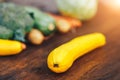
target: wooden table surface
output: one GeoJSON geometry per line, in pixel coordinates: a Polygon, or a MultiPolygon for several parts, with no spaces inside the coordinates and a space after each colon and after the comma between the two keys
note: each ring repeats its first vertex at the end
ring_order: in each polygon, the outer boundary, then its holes
{"type": "MultiPolygon", "coordinates": [[[[97,14],[92,20],[85,22],[83,22],[83,26],[82,27],[75,30],[71,31],[68,33],[63,35],[58,33],[53,36],[53,37],[46,41],[41,45],[39,46],[35,46],[28,44],[27,46],[27,50],[23,51],[21,54],[14,56],[4,57],[0,57],[0,80],[120,80],[120,11],[116,9],[112,8],[110,8],[107,4],[107,6],[101,2],[99,2],[99,5],[97,14]],[[47,66],[46,61],[47,57],[51,50],[52,50],[58,46],[78,36],[90,33],[92,33],[93,32],[101,32],[105,34],[107,39],[107,43],[104,47],[100,48],[99,48],[76,60],[71,68],[67,71],[65,73],[59,74],[54,73],[49,70],[47,66]]],[[[47,7],[47,9],[45,8],[46,12],[47,10],[56,11],[56,8],[54,9],[50,7],[47,7]]],[[[17,1],[20,3],[20,0],[17,0],[16,3],[17,3],[17,1]]],[[[43,2],[44,1],[40,0],[38,1],[42,1],[43,2]]],[[[46,2],[48,1],[50,0],[46,0],[46,2]]],[[[12,0],[14,1],[16,0],[12,0]]],[[[29,0],[31,1],[33,0],[29,0]]]]}

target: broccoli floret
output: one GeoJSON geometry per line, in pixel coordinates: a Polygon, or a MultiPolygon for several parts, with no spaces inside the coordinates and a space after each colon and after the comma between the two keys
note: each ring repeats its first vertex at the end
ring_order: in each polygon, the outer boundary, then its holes
{"type": "Polygon", "coordinates": [[[13,31],[11,31],[11,30],[6,28],[6,27],[0,25],[0,39],[11,39],[13,36],[13,31]]]}
{"type": "Polygon", "coordinates": [[[33,20],[24,8],[25,7],[19,6],[21,5],[16,5],[12,3],[0,3],[0,25],[2,25],[9,29],[11,29],[14,33],[14,39],[16,40],[23,41],[24,43],[25,39],[23,38],[25,38],[25,34],[31,30],[34,24],[34,21],[33,20]]]}

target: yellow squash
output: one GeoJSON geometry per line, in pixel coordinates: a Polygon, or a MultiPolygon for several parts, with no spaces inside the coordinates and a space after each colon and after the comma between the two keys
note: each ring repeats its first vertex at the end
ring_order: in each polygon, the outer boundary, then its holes
{"type": "Polygon", "coordinates": [[[6,40],[0,39],[0,56],[4,56],[13,55],[20,53],[23,49],[25,49],[26,46],[22,43],[18,41],[6,40]]]}
{"type": "Polygon", "coordinates": [[[103,34],[99,33],[94,33],[90,34],[83,36],[78,37],[60,46],[55,49],[48,55],[47,62],[49,69],[51,69],[53,72],[60,73],[64,72],[70,68],[75,60],[79,57],[87,53],[92,50],[94,50],[94,49],[102,46],[105,45],[106,41],[105,36],[103,34]]]}

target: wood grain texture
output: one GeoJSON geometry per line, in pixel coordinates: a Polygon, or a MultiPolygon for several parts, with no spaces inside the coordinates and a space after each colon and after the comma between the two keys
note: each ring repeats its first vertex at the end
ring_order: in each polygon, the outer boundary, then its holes
{"type": "MultiPolygon", "coordinates": [[[[28,48],[20,54],[15,56],[4,57],[0,57],[0,80],[120,80],[120,55],[120,11],[114,11],[114,8],[113,10],[104,4],[100,1],[97,15],[92,20],[85,22],[83,22],[83,26],[64,35],[57,33],[51,38],[43,43],[43,44],[39,46],[35,46],[28,44],[28,48]],[[80,58],[76,60],[71,68],[67,71],[65,73],[59,74],[54,73],[49,70],[47,66],[46,61],[47,57],[51,50],[52,50],[58,46],[78,36],[90,33],[92,33],[93,32],[101,32],[105,34],[107,39],[107,45],[101,48],[99,48],[80,58]]],[[[50,1],[48,0],[44,0],[45,2],[50,1]]],[[[22,2],[18,0],[19,2],[23,3],[22,2]]],[[[49,4],[49,6],[51,5],[53,4],[49,4]]],[[[42,0],[38,0],[41,1],[42,3],[42,0]]],[[[51,7],[47,7],[50,8],[51,10],[51,7]]],[[[14,1],[16,0],[12,0],[14,1]]]]}

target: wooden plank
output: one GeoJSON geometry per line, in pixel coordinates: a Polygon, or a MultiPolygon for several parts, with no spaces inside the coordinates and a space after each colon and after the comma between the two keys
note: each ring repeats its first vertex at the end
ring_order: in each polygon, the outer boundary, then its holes
{"type": "MultiPolygon", "coordinates": [[[[105,4],[100,3],[97,15],[92,20],[85,22],[83,22],[83,26],[82,27],[63,35],[58,33],[56,33],[53,37],[46,41],[41,45],[39,46],[35,46],[28,44],[28,48],[20,54],[15,56],[4,57],[0,57],[0,80],[120,80],[120,62],[119,64],[120,58],[120,40],[119,42],[120,36],[119,38],[120,32],[120,11],[115,11],[104,5],[105,4]],[[91,33],[93,32],[101,32],[105,34],[107,39],[107,45],[101,48],[99,48],[80,58],[76,60],[71,68],[67,71],[65,73],[59,74],[54,73],[49,70],[47,66],[46,61],[48,55],[50,51],[54,49],[56,47],[70,40],[75,37],[86,34],[91,33]]],[[[39,0],[41,1],[43,0],[39,0]]]]}

